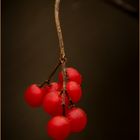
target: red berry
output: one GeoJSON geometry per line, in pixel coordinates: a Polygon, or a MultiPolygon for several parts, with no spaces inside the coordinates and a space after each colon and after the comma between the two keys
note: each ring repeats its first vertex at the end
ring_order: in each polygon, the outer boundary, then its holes
{"type": "Polygon", "coordinates": [[[79,101],[82,95],[82,91],[80,85],[73,81],[69,81],[66,86],[67,91],[73,102],[75,103],[79,101]]]}
{"type": "Polygon", "coordinates": [[[61,103],[61,97],[60,99],[58,91],[55,91],[51,92],[47,94],[46,95],[44,98],[43,103],[43,107],[44,111],[51,115],[56,115],[56,113],[58,109],[58,107],[61,103]]]}
{"type": "MultiPolygon", "coordinates": [[[[68,80],[70,81],[74,81],[78,83],[79,84],[81,84],[82,80],[82,76],[81,75],[75,68],[69,67],[70,68],[66,68],[67,76],[68,80]]],[[[59,75],[59,81],[62,82],[63,80],[62,72],[60,72],[59,75]]]]}
{"type": "Polygon", "coordinates": [[[68,112],[66,116],[68,119],[70,123],[71,131],[72,132],[78,132],[82,131],[85,127],[87,123],[87,115],[86,114],[82,109],[78,108],[74,108],[72,109],[68,112]]]}
{"type": "Polygon", "coordinates": [[[31,84],[33,85],[29,86],[25,92],[24,96],[25,100],[29,106],[30,105],[32,107],[38,107],[42,104],[43,96],[42,90],[35,84],[31,84]]]}
{"type": "Polygon", "coordinates": [[[53,82],[49,85],[47,85],[42,88],[43,93],[44,95],[52,91],[59,91],[60,89],[60,84],[56,82],[53,82]]]}
{"type": "MultiPolygon", "coordinates": [[[[47,94],[46,95],[44,98],[43,103],[43,107],[44,111],[51,115],[52,116],[58,115],[62,115],[62,106],[61,102],[62,104],[62,100],[61,96],[60,96],[58,91],[53,91],[51,92],[50,92],[47,94]]],[[[66,97],[65,100],[66,104],[65,109],[67,109],[68,104],[68,100],[66,97]]]]}
{"type": "Polygon", "coordinates": [[[53,139],[62,140],[64,140],[67,136],[68,138],[68,136],[70,132],[70,127],[69,122],[67,118],[63,116],[56,116],[54,117],[49,121],[47,125],[46,130],[49,136],[53,138],[53,139]]]}

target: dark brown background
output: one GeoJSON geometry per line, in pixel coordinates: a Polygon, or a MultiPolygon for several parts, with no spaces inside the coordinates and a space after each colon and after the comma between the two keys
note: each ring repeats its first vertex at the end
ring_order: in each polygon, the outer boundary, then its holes
{"type": "MultiPolygon", "coordinates": [[[[82,133],[74,134],[69,137],[69,140],[138,140],[138,19],[135,17],[100,0],[62,0],[61,13],[62,25],[68,62],[68,66],[76,67],[83,74],[83,82],[82,86],[83,90],[83,98],[78,105],[86,110],[88,117],[88,124],[86,128],[82,133]]],[[[2,3],[2,140],[45,140],[49,139],[44,129],[44,127],[50,117],[41,110],[43,109],[33,109],[27,106],[23,99],[24,90],[32,83],[38,83],[46,79],[49,73],[57,62],[59,53],[57,36],[54,21],[54,15],[53,10],[54,0],[3,0],[2,3]]],[[[57,80],[57,76],[55,76],[53,80],[57,80]]]]}

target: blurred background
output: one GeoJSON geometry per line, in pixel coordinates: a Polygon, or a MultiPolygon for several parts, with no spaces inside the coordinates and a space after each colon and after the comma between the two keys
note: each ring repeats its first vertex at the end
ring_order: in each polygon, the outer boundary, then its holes
{"type": "MultiPolygon", "coordinates": [[[[83,84],[82,82],[83,95],[81,100],[77,106],[81,107],[86,110],[88,117],[88,123],[86,128],[83,132],[72,134],[67,140],[138,140],[138,116],[138,94],[139,89],[138,80],[139,80],[138,73],[138,58],[138,0],[113,0],[62,0],[61,4],[60,13],[66,53],[68,60],[67,66],[71,66],[77,68],[83,76],[83,84]]],[[[32,83],[39,83],[45,80],[57,62],[59,54],[58,40],[54,20],[54,0],[2,0],[2,140],[51,140],[47,135],[44,128],[50,118],[48,115],[43,112],[42,108],[34,109],[30,108],[24,101],[23,97],[25,89],[32,83]]],[[[57,82],[57,73],[53,80],[57,82]]]]}

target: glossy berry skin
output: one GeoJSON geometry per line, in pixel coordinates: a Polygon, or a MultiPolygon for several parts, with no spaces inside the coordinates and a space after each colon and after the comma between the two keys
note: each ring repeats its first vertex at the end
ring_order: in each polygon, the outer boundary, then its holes
{"type": "Polygon", "coordinates": [[[73,81],[69,81],[66,85],[67,92],[71,98],[74,103],[77,103],[80,99],[82,95],[82,93],[81,86],[75,82],[73,81]]]}
{"type": "Polygon", "coordinates": [[[25,92],[24,97],[25,100],[28,105],[32,107],[38,107],[42,104],[43,96],[42,90],[35,84],[33,84],[29,86],[25,92]]]}
{"type": "Polygon", "coordinates": [[[45,95],[43,102],[43,107],[44,111],[53,116],[54,115],[56,115],[56,111],[57,112],[59,107],[61,103],[61,97],[60,99],[58,91],[51,91],[53,92],[49,92],[49,93],[45,95]]]}
{"type": "MultiPolygon", "coordinates": [[[[49,92],[49,93],[45,95],[43,102],[43,107],[44,111],[51,115],[52,116],[58,115],[62,115],[62,100],[61,96],[60,96],[58,91],[51,91],[53,92],[49,92]]],[[[68,99],[66,98],[65,97],[66,104],[65,109],[67,110],[68,103],[68,99]]]]}
{"type": "Polygon", "coordinates": [[[64,140],[67,136],[68,138],[68,136],[70,132],[70,126],[69,122],[67,118],[63,116],[56,116],[52,118],[48,123],[46,129],[47,132],[50,137],[56,140],[64,140]]]}
{"type": "MultiPolygon", "coordinates": [[[[67,77],[69,81],[74,81],[78,83],[79,84],[81,84],[82,80],[82,76],[81,75],[75,68],[69,67],[67,68],[66,69],[67,77]]],[[[62,72],[59,73],[59,77],[58,77],[60,82],[61,82],[62,84],[63,80],[62,72]]]]}
{"type": "Polygon", "coordinates": [[[72,132],[80,132],[86,127],[87,121],[87,115],[86,114],[82,109],[78,108],[72,108],[67,114],[66,116],[68,119],[70,123],[71,131],[72,132]]]}
{"type": "Polygon", "coordinates": [[[47,85],[42,88],[42,91],[44,95],[52,91],[59,91],[60,89],[60,84],[56,82],[53,82],[49,85],[47,85]]]}

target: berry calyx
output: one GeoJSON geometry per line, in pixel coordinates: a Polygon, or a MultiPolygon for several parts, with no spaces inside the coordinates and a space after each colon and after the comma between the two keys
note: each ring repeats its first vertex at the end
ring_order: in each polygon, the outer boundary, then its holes
{"type": "Polygon", "coordinates": [[[35,84],[33,84],[29,86],[26,90],[24,96],[24,98],[27,104],[32,107],[38,107],[42,104],[43,96],[42,90],[35,84]]]}
{"type": "MultiPolygon", "coordinates": [[[[75,68],[69,67],[67,69],[66,67],[67,79],[70,81],[74,81],[78,83],[79,84],[81,84],[82,80],[82,76],[81,75],[75,68]]],[[[60,82],[63,82],[63,79],[62,72],[60,72],[58,77],[60,82]]]]}
{"type": "Polygon", "coordinates": [[[67,92],[71,98],[74,103],[77,103],[80,99],[82,95],[82,91],[80,85],[73,81],[69,81],[66,86],[67,92]]]}
{"type": "Polygon", "coordinates": [[[82,131],[85,127],[87,123],[87,115],[86,114],[82,109],[78,108],[72,108],[67,114],[66,116],[68,119],[70,123],[71,131],[72,132],[78,132],[82,131]]]}
{"type": "Polygon", "coordinates": [[[53,138],[54,139],[64,140],[67,136],[68,138],[68,136],[70,132],[70,126],[69,122],[67,118],[63,116],[56,116],[54,117],[49,121],[47,125],[46,130],[49,136],[53,138]]]}

